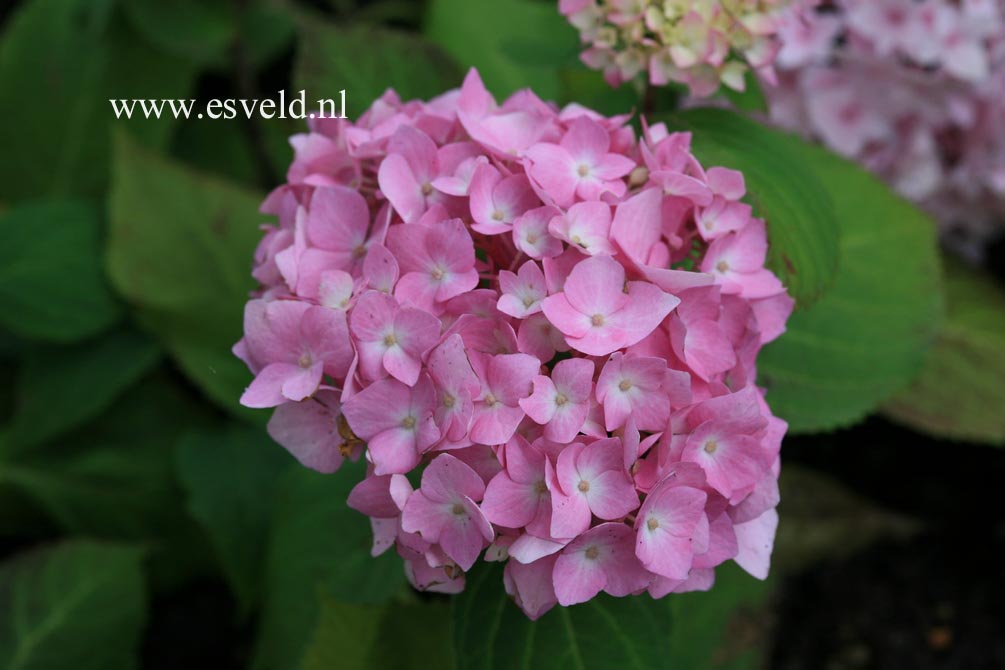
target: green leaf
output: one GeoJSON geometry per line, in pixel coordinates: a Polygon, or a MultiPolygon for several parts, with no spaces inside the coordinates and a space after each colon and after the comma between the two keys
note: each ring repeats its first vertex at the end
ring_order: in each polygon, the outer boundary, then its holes
{"type": "MultiPolygon", "coordinates": [[[[108,99],[159,98],[187,98],[195,77],[194,69],[148,47],[130,31],[111,0],[30,0],[11,16],[0,40],[0,109],[4,109],[4,121],[0,128],[0,145],[4,150],[4,160],[0,162],[0,201],[52,195],[97,195],[104,189],[108,176],[110,127],[116,121],[108,99]]],[[[152,146],[163,146],[173,126],[172,118],[123,120],[133,133],[152,146]]]]}
{"type": "Polygon", "coordinates": [[[0,324],[20,336],[63,342],[77,340],[105,329],[119,316],[120,310],[106,284],[101,265],[100,224],[97,211],[86,203],[71,201],[44,201],[16,207],[0,218],[0,324]]]}
{"type": "Polygon", "coordinates": [[[532,88],[542,99],[556,99],[560,96],[559,67],[573,61],[577,48],[577,31],[557,12],[554,3],[528,0],[431,0],[424,25],[424,32],[461,63],[477,68],[486,86],[498,96],[505,96],[523,88],[532,88]]]}
{"type": "Polygon", "coordinates": [[[561,92],[559,101],[566,104],[574,102],[608,115],[624,114],[639,107],[641,102],[636,90],[630,84],[615,89],[611,88],[604,80],[601,72],[582,67],[564,68],[560,73],[561,92]]]}
{"type": "Polygon", "coordinates": [[[482,565],[468,574],[465,592],[454,597],[453,618],[455,648],[458,670],[488,669],[607,670],[614,668],[649,670],[679,667],[671,664],[671,613],[667,599],[657,601],[645,596],[618,598],[601,595],[586,603],[567,608],[557,606],[535,622],[530,621],[512,602],[504,591],[501,565],[482,565]]]}
{"type": "Polygon", "coordinates": [[[929,432],[941,437],[1005,445],[1005,306],[1005,289],[985,275],[947,258],[945,283],[947,316],[935,346],[929,354],[922,372],[910,388],[895,396],[884,408],[889,416],[914,428],[929,432]]]}
{"type": "Polygon", "coordinates": [[[246,613],[257,601],[263,574],[264,559],[277,479],[291,462],[283,449],[269,439],[268,435],[260,429],[241,425],[230,425],[225,428],[188,433],[179,443],[176,452],[177,469],[180,481],[187,494],[189,512],[205,528],[226,576],[246,613]]]}
{"type": "Polygon", "coordinates": [[[451,634],[450,607],[446,598],[405,603],[394,602],[383,606],[344,603],[328,598],[322,598],[320,619],[304,659],[303,670],[328,670],[336,667],[342,670],[380,670],[384,668],[399,670],[424,670],[431,667],[454,668],[451,634]]]}
{"type": "Polygon", "coordinates": [[[914,378],[937,331],[941,310],[940,275],[934,228],[930,219],[860,167],[819,148],[722,110],[701,110],[682,115],[695,134],[696,154],[707,164],[722,164],[743,170],[756,203],[769,224],[769,258],[799,299],[831,282],[828,291],[811,306],[804,299],[788,323],[787,333],[764,349],[758,360],[758,383],[766,387],[773,412],[790,422],[792,432],[809,432],[833,429],[858,421],[914,378]],[[833,278],[821,271],[839,257],[841,262],[833,278]],[[839,236],[835,253],[829,221],[838,221],[839,236]],[[824,219],[808,215],[822,207],[829,207],[824,219]],[[822,185],[830,199],[822,200],[814,193],[822,185]]]}
{"type": "Polygon", "coordinates": [[[723,96],[737,109],[744,112],[759,112],[764,113],[768,112],[768,105],[759,78],[752,70],[748,69],[744,75],[745,87],[744,91],[737,91],[725,86],[721,88],[723,96]]]}
{"type": "Polygon", "coordinates": [[[306,91],[309,108],[321,98],[334,100],[339,106],[339,91],[346,90],[346,115],[355,119],[388,88],[394,88],[403,100],[418,98],[431,98],[460,85],[463,75],[460,69],[443,51],[423,40],[404,33],[362,25],[337,27],[319,20],[305,20],[301,28],[300,44],[294,68],[294,89],[306,91]]]}
{"type": "Polygon", "coordinates": [[[8,457],[14,452],[31,447],[54,437],[102,412],[128,387],[149,371],[159,361],[159,351],[150,339],[130,330],[118,330],[77,345],[54,347],[37,347],[26,352],[16,388],[16,410],[8,430],[6,444],[0,453],[8,457]]]}
{"type": "Polygon", "coordinates": [[[324,595],[345,603],[374,604],[385,602],[405,584],[402,561],[395,551],[389,551],[377,558],[370,556],[372,534],[367,517],[348,507],[346,501],[351,488],[364,477],[364,464],[347,464],[335,475],[323,475],[297,466],[284,477],[280,485],[267,558],[265,595],[260,630],[256,667],[271,670],[285,669],[302,656],[320,616],[318,595],[324,595]]]}
{"type": "Polygon", "coordinates": [[[135,308],[138,319],[162,343],[193,382],[222,407],[241,416],[265,419],[258,413],[249,412],[238,406],[238,398],[251,378],[244,365],[229,350],[241,335],[243,306],[254,283],[249,273],[253,251],[262,234],[258,227],[263,217],[257,211],[261,196],[222,180],[187,168],[153,155],[121,135],[117,137],[113,186],[109,205],[111,220],[108,260],[112,282],[135,308]]]}
{"type": "Polygon", "coordinates": [[[223,0],[178,0],[168,3],[157,0],[131,0],[123,5],[127,15],[134,28],[149,42],[168,53],[185,58],[197,64],[215,63],[223,60],[236,35],[236,14],[234,4],[223,0]]]}
{"type": "Polygon", "coordinates": [[[88,542],[69,542],[20,555],[0,566],[0,666],[9,670],[54,670],[65,668],[80,670],[126,670],[138,667],[138,650],[146,616],[146,598],[141,567],[141,553],[129,546],[88,542]]]}
{"type": "Polygon", "coordinates": [[[754,670],[763,667],[770,642],[764,625],[766,602],[773,589],[772,582],[759,581],[745,572],[731,561],[716,568],[716,582],[710,591],[667,595],[673,623],[670,633],[671,656],[666,665],[671,668],[692,668],[704,670],[754,670]]]}
{"type": "MultiPolygon", "coordinates": [[[[833,283],[839,262],[839,218],[835,212],[834,192],[810,166],[811,156],[807,154],[808,146],[796,137],[766,127],[735,113],[717,109],[702,109],[683,113],[670,119],[671,124],[694,132],[693,145],[695,153],[706,167],[723,166],[742,171],[746,180],[749,199],[757,215],[767,220],[770,241],[768,265],[783,281],[800,306],[805,307],[820,299],[833,283]]],[[[843,201],[849,192],[838,192],[843,201]]]]}

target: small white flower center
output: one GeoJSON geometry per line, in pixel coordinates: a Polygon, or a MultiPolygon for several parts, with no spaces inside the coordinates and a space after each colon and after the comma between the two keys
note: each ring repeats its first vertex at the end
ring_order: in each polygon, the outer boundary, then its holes
{"type": "Polygon", "coordinates": [[[560,393],[555,396],[555,404],[560,407],[564,405],[568,402],[568,397],[564,394],[560,393]]]}
{"type": "Polygon", "coordinates": [[[624,379],[619,383],[618,387],[620,391],[625,392],[629,391],[633,386],[632,382],[626,379],[624,379]]]}
{"type": "Polygon", "coordinates": [[[298,359],[298,364],[301,368],[305,369],[310,368],[313,362],[310,353],[305,353],[298,359]]]}

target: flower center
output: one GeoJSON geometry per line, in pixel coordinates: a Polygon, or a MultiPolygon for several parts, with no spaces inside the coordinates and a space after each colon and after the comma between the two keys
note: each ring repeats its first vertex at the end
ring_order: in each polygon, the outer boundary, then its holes
{"type": "Polygon", "coordinates": [[[538,236],[535,234],[531,233],[526,236],[526,239],[527,243],[532,245],[536,243],[538,240],[538,236]]]}
{"type": "Polygon", "coordinates": [[[555,404],[558,406],[562,406],[568,402],[567,396],[561,393],[558,393],[555,398],[555,404]]]}
{"type": "Polygon", "coordinates": [[[465,514],[465,509],[463,505],[459,503],[455,503],[451,510],[454,515],[461,516],[465,514]]]}
{"type": "Polygon", "coordinates": [[[298,364],[301,368],[306,369],[311,367],[313,361],[310,353],[304,353],[298,360],[298,364]]]}
{"type": "Polygon", "coordinates": [[[492,214],[492,219],[496,221],[503,221],[505,215],[503,211],[499,209],[495,209],[492,214]]]}
{"type": "Polygon", "coordinates": [[[441,268],[437,267],[432,270],[431,275],[433,279],[438,281],[443,279],[445,272],[441,268]]]}
{"type": "Polygon", "coordinates": [[[434,190],[432,184],[428,182],[421,185],[421,192],[423,196],[429,196],[434,190]]]}
{"type": "Polygon", "coordinates": [[[454,396],[448,393],[444,395],[443,404],[446,408],[451,408],[455,406],[456,400],[454,396]]]}
{"type": "Polygon", "coordinates": [[[730,266],[727,261],[721,260],[715,266],[718,272],[723,273],[727,272],[730,266]]]}
{"type": "Polygon", "coordinates": [[[484,397],[484,402],[487,406],[491,407],[495,406],[498,402],[497,398],[493,394],[489,393],[484,397]]]}
{"type": "Polygon", "coordinates": [[[654,517],[649,517],[646,523],[647,527],[650,531],[655,531],[660,525],[658,519],[654,517]]]}
{"type": "Polygon", "coordinates": [[[361,244],[353,248],[352,252],[352,256],[355,260],[361,258],[366,255],[366,249],[365,245],[361,244]]]}
{"type": "Polygon", "coordinates": [[[618,387],[620,391],[625,392],[629,391],[633,387],[632,383],[629,380],[625,379],[619,383],[618,387]]]}
{"type": "Polygon", "coordinates": [[[599,327],[604,325],[605,321],[603,314],[594,314],[591,318],[591,324],[595,327],[599,327]]]}
{"type": "Polygon", "coordinates": [[[581,177],[585,177],[589,175],[590,169],[589,165],[584,163],[580,163],[577,168],[577,174],[581,177]]]}
{"type": "Polygon", "coordinates": [[[588,481],[584,480],[580,480],[577,487],[579,491],[584,492],[584,493],[590,491],[590,485],[588,481]]]}
{"type": "Polygon", "coordinates": [[[393,346],[398,343],[396,337],[393,333],[389,333],[384,337],[383,341],[385,346],[389,347],[393,346]]]}
{"type": "Polygon", "coordinates": [[[539,495],[543,494],[547,492],[547,486],[544,480],[538,480],[534,486],[535,492],[539,494],[539,495]]]}
{"type": "Polygon", "coordinates": [[[535,299],[531,296],[527,296],[523,298],[523,303],[526,308],[530,308],[535,302],[535,299]]]}
{"type": "Polygon", "coordinates": [[[416,422],[415,418],[411,416],[406,416],[402,421],[402,426],[407,429],[411,429],[415,427],[416,422]]]}
{"type": "Polygon", "coordinates": [[[705,443],[703,448],[705,452],[709,454],[713,454],[717,450],[718,446],[717,442],[714,440],[710,440],[705,443]]]}
{"type": "Polygon", "coordinates": [[[590,560],[596,560],[599,556],[599,548],[596,546],[589,546],[584,553],[585,557],[590,560]]]}

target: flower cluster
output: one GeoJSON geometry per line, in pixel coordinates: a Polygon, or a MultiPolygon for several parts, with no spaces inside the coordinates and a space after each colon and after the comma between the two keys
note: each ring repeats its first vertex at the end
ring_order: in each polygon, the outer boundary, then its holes
{"type": "Polygon", "coordinates": [[[347,503],[372,519],[374,555],[395,547],[413,586],[455,593],[484,549],[486,560],[506,560],[505,587],[527,614],[535,619],[554,605],[584,602],[602,591],[618,596],[709,588],[715,565],[732,558],[754,575],[765,577],[777,519],[779,446],[787,424],[773,416],[754,381],[757,351],[782,332],[794,303],[765,264],[766,224],[751,215],[742,174],[725,168],[704,169],[689,151],[690,137],[654,125],[639,142],[625,116],[609,118],[575,105],[559,110],[524,90],[498,105],[472,70],[461,88],[428,102],[403,102],[390,90],[355,123],[321,118],[292,140],[296,155],[286,183],[267,198],[262,211],[279,216],[258,247],[253,274],[263,286],[246,307],[244,337],[234,348],[256,376],[241,399],[247,407],[275,407],[268,432],[306,466],[328,473],[365,453],[369,473],[353,490],[347,503]]]}
{"type": "Polygon", "coordinates": [[[744,90],[745,74],[751,67],[765,78],[773,78],[772,64],[779,48],[778,25],[783,12],[797,0],[560,0],[559,9],[580,32],[582,42],[588,46],[580,58],[591,68],[603,70],[607,82],[615,87],[646,70],[652,85],[665,85],[671,82],[686,84],[694,96],[704,97],[715,93],[721,84],[736,90],[744,90]]]}
{"type": "Polygon", "coordinates": [[[975,254],[990,233],[1005,220],[1005,0],[832,0],[815,11],[786,17],[780,30],[784,45],[778,56],[779,87],[768,90],[773,118],[788,128],[801,130],[824,141],[831,149],[857,160],[883,177],[905,196],[925,206],[942,222],[951,242],[963,243],[963,251],[975,254]]]}

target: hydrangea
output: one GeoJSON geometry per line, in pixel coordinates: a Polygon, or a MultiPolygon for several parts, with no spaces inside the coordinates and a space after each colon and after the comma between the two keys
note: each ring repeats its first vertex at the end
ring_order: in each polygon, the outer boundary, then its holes
{"type": "Polygon", "coordinates": [[[777,520],[779,448],[787,424],[773,416],[755,382],[758,350],[782,333],[794,302],[765,265],[766,229],[745,202],[744,176],[724,167],[703,168],[689,150],[691,136],[654,125],[638,140],[625,115],[609,118],[574,104],[560,110],[524,90],[498,105],[472,70],[461,88],[429,101],[402,101],[389,90],[357,120],[314,119],[307,134],[296,136],[288,181],[267,197],[262,210],[278,217],[278,226],[266,226],[252,272],[262,286],[246,306],[243,338],[234,348],[256,376],[240,400],[248,407],[274,408],[268,432],[307,467],[331,473],[347,459],[366,458],[367,472],[347,500],[373,524],[373,555],[395,548],[414,587],[453,594],[464,587],[465,574],[477,560],[505,561],[505,588],[530,618],[555,606],[584,602],[602,591],[618,596],[647,592],[652,596],[711,587],[716,565],[732,558],[756,577],[766,576],[777,520]]]}
{"type": "Polygon", "coordinates": [[[950,239],[963,244],[963,251],[976,255],[983,242],[1005,219],[1005,0],[832,0],[815,12],[786,16],[780,31],[784,45],[777,58],[780,86],[768,89],[772,116],[783,125],[817,137],[830,148],[860,162],[883,177],[903,195],[925,206],[941,221],[950,239]]]}
{"type": "Polygon", "coordinates": [[[783,11],[798,0],[560,0],[559,9],[580,32],[581,40],[587,47],[580,57],[591,68],[602,70],[608,83],[615,87],[645,71],[652,85],[665,85],[671,82],[686,84],[694,96],[704,97],[715,93],[721,84],[736,90],[745,90],[745,73],[752,68],[764,78],[773,79],[772,63],[780,46],[777,31],[783,11]]]}

